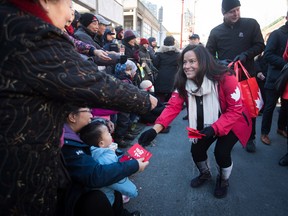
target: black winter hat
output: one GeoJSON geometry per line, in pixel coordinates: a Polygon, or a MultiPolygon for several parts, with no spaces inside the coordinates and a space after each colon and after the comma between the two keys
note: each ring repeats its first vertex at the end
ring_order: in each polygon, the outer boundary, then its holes
{"type": "Polygon", "coordinates": [[[81,15],[80,19],[80,23],[84,26],[86,27],[90,25],[92,22],[97,21],[98,21],[97,17],[94,15],[90,13],[85,13],[81,15]]]}
{"type": "Polygon", "coordinates": [[[119,32],[123,31],[123,27],[122,26],[119,26],[115,27],[116,34],[121,33],[119,32]]]}
{"type": "Polygon", "coordinates": [[[240,1],[238,0],[223,0],[222,3],[222,13],[224,14],[231,10],[232,9],[236,7],[241,6],[240,1]]]}
{"type": "Polygon", "coordinates": [[[154,37],[149,37],[148,40],[150,45],[152,46],[152,42],[156,41],[156,38],[154,37]]]}
{"type": "Polygon", "coordinates": [[[126,30],[124,33],[124,39],[127,43],[128,42],[131,40],[136,38],[136,37],[133,31],[131,30],[126,30]]]}
{"type": "Polygon", "coordinates": [[[119,40],[121,40],[122,39],[119,34],[124,30],[122,26],[117,26],[115,29],[116,34],[116,38],[119,40]]]}
{"type": "Polygon", "coordinates": [[[175,40],[173,36],[167,36],[164,40],[164,45],[167,46],[174,46],[175,44],[175,40]]]}

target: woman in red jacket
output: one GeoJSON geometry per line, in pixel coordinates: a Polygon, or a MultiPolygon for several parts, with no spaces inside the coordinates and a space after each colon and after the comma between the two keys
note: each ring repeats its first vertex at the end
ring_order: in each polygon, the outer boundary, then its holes
{"type": "Polygon", "coordinates": [[[233,163],[231,159],[231,151],[238,139],[244,147],[248,141],[251,130],[251,121],[249,116],[242,103],[240,90],[234,72],[224,66],[218,65],[208,51],[203,46],[189,45],[183,51],[181,55],[180,64],[176,77],[175,88],[176,90],[169,101],[167,106],[156,121],[154,127],[144,132],[139,139],[139,143],[143,145],[147,145],[156,137],[158,133],[169,125],[181,111],[183,103],[186,101],[188,105],[189,126],[200,131],[200,133],[206,135],[199,139],[192,139],[192,144],[191,149],[192,157],[200,173],[199,176],[191,180],[191,187],[195,188],[201,186],[211,178],[211,174],[208,165],[207,150],[214,141],[217,140],[214,153],[219,172],[215,189],[214,196],[221,199],[227,195],[228,184],[228,180],[232,170],[233,163]]]}

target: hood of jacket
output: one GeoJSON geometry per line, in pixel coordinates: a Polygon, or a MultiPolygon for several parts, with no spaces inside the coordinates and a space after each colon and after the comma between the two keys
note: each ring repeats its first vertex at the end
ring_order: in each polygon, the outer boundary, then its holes
{"type": "Polygon", "coordinates": [[[175,46],[166,46],[164,45],[160,47],[157,51],[159,53],[163,53],[172,51],[175,52],[179,52],[180,54],[180,50],[175,46]]]}
{"type": "Polygon", "coordinates": [[[83,141],[82,141],[77,133],[73,131],[69,125],[70,124],[65,123],[64,126],[64,138],[65,140],[69,140],[73,141],[71,142],[64,141],[64,144],[73,145],[73,146],[82,147],[88,147],[88,145],[84,144],[83,141]]]}

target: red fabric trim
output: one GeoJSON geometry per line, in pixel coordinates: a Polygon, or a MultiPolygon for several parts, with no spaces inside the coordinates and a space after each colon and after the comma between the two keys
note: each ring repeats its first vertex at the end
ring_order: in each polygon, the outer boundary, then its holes
{"type": "Polygon", "coordinates": [[[152,85],[146,88],[145,90],[148,91],[153,87],[153,83],[152,85]]]}
{"type": "Polygon", "coordinates": [[[39,4],[34,2],[31,0],[20,0],[22,1],[16,0],[9,0],[9,2],[10,2],[16,6],[21,10],[25,12],[27,12],[39,18],[40,18],[46,22],[53,24],[51,20],[47,15],[47,14],[44,10],[39,4]]]}
{"type": "Polygon", "coordinates": [[[285,50],[283,54],[283,57],[286,62],[288,61],[288,39],[287,41],[285,50]]]}
{"type": "Polygon", "coordinates": [[[72,25],[68,26],[65,26],[66,31],[71,35],[74,35],[74,29],[72,25]]]}

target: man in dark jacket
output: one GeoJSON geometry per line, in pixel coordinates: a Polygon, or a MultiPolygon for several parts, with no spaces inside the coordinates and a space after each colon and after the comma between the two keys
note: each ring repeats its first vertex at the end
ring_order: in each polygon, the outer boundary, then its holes
{"type": "Polygon", "coordinates": [[[104,54],[109,58],[105,61],[96,56],[97,57],[93,57],[94,62],[99,66],[105,66],[114,65],[118,63],[121,59],[120,54],[110,53],[108,57],[109,52],[104,51],[104,49],[97,42],[96,38],[99,27],[99,21],[97,18],[98,15],[96,16],[90,13],[84,13],[83,15],[82,13],[80,20],[80,24],[81,24],[77,30],[74,35],[77,39],[93,46],[98,50],[102,50],[104,54]]]}
{"type": "Polygon", "coordinates": [[[96,15],[96,17],[99,23],[97,33],[95,37],[94,36],[94,40],[102,49],[104,46],[104,36],[103,38],[106,28],[112,23],[108,21],[105,18],[100,15],[96,15]]]}
{"type": "Polygon", "coordinates": [[[101,49],[101,46],[94,40],[96,36],[96,34],[99,28],[99,22],[95,15],[88,13],[84,13],[83,15],[82,13],[80,20],[80,24],[81,24],[77,30],[74,35],[75,35],[76,38],[82,41],[92,45],[98,49],[101,49]]]}
{"type": "MultiPolygon", "coordinates": [[[[275,86],[275,82],[280,75],[282,69],[286,63],[282,57],[285,49],[288,36],[288,22],[287,23],[271,33],[267,42],[267,46],[264,53],[264,57],[268,64],[268,70],[265,84],[264,89],[265,87],[266,102],[263,114],[261,129],[261,140],[263,143],[268,145],[272,143],[268,135],[270,131],[272,122],[273,112],[279,97],[280,97],[280,93],[276,91],[275,86]]],[[[287,137],[286,127],[287,123],[287,115],[288,111],[283,104],[281,107],[279,115],[277,133],[285,137],[287,137]]],[[[288,14],[287,12],[286,21],[288,18],[288,14]]]]}
{"type": "MultiPolygon", "coordinates": [[[[258,23],[256,20],[249,18],[240,18],[240,7],[241,5],[239,0],[222,0],[222,11],[224,18],[224,22],[211,30],[206,47],[210,52],[213,56],[217,57],[220,63],[226,64],[230,61],[236,61],[240,60],[244,66],[249,72],[251,76],[255,76],[254,65],[254,57],[258,55],[263,51],[265,47],[263,37],[258,23]]],[[[250,138],[247,144],[246,150],[249,152],[256,152],[255,140],[256,130],[255,132],[256,122],[256,118],[252,118],[252,125],[253,123],[252,132],[250,138]]]]}

